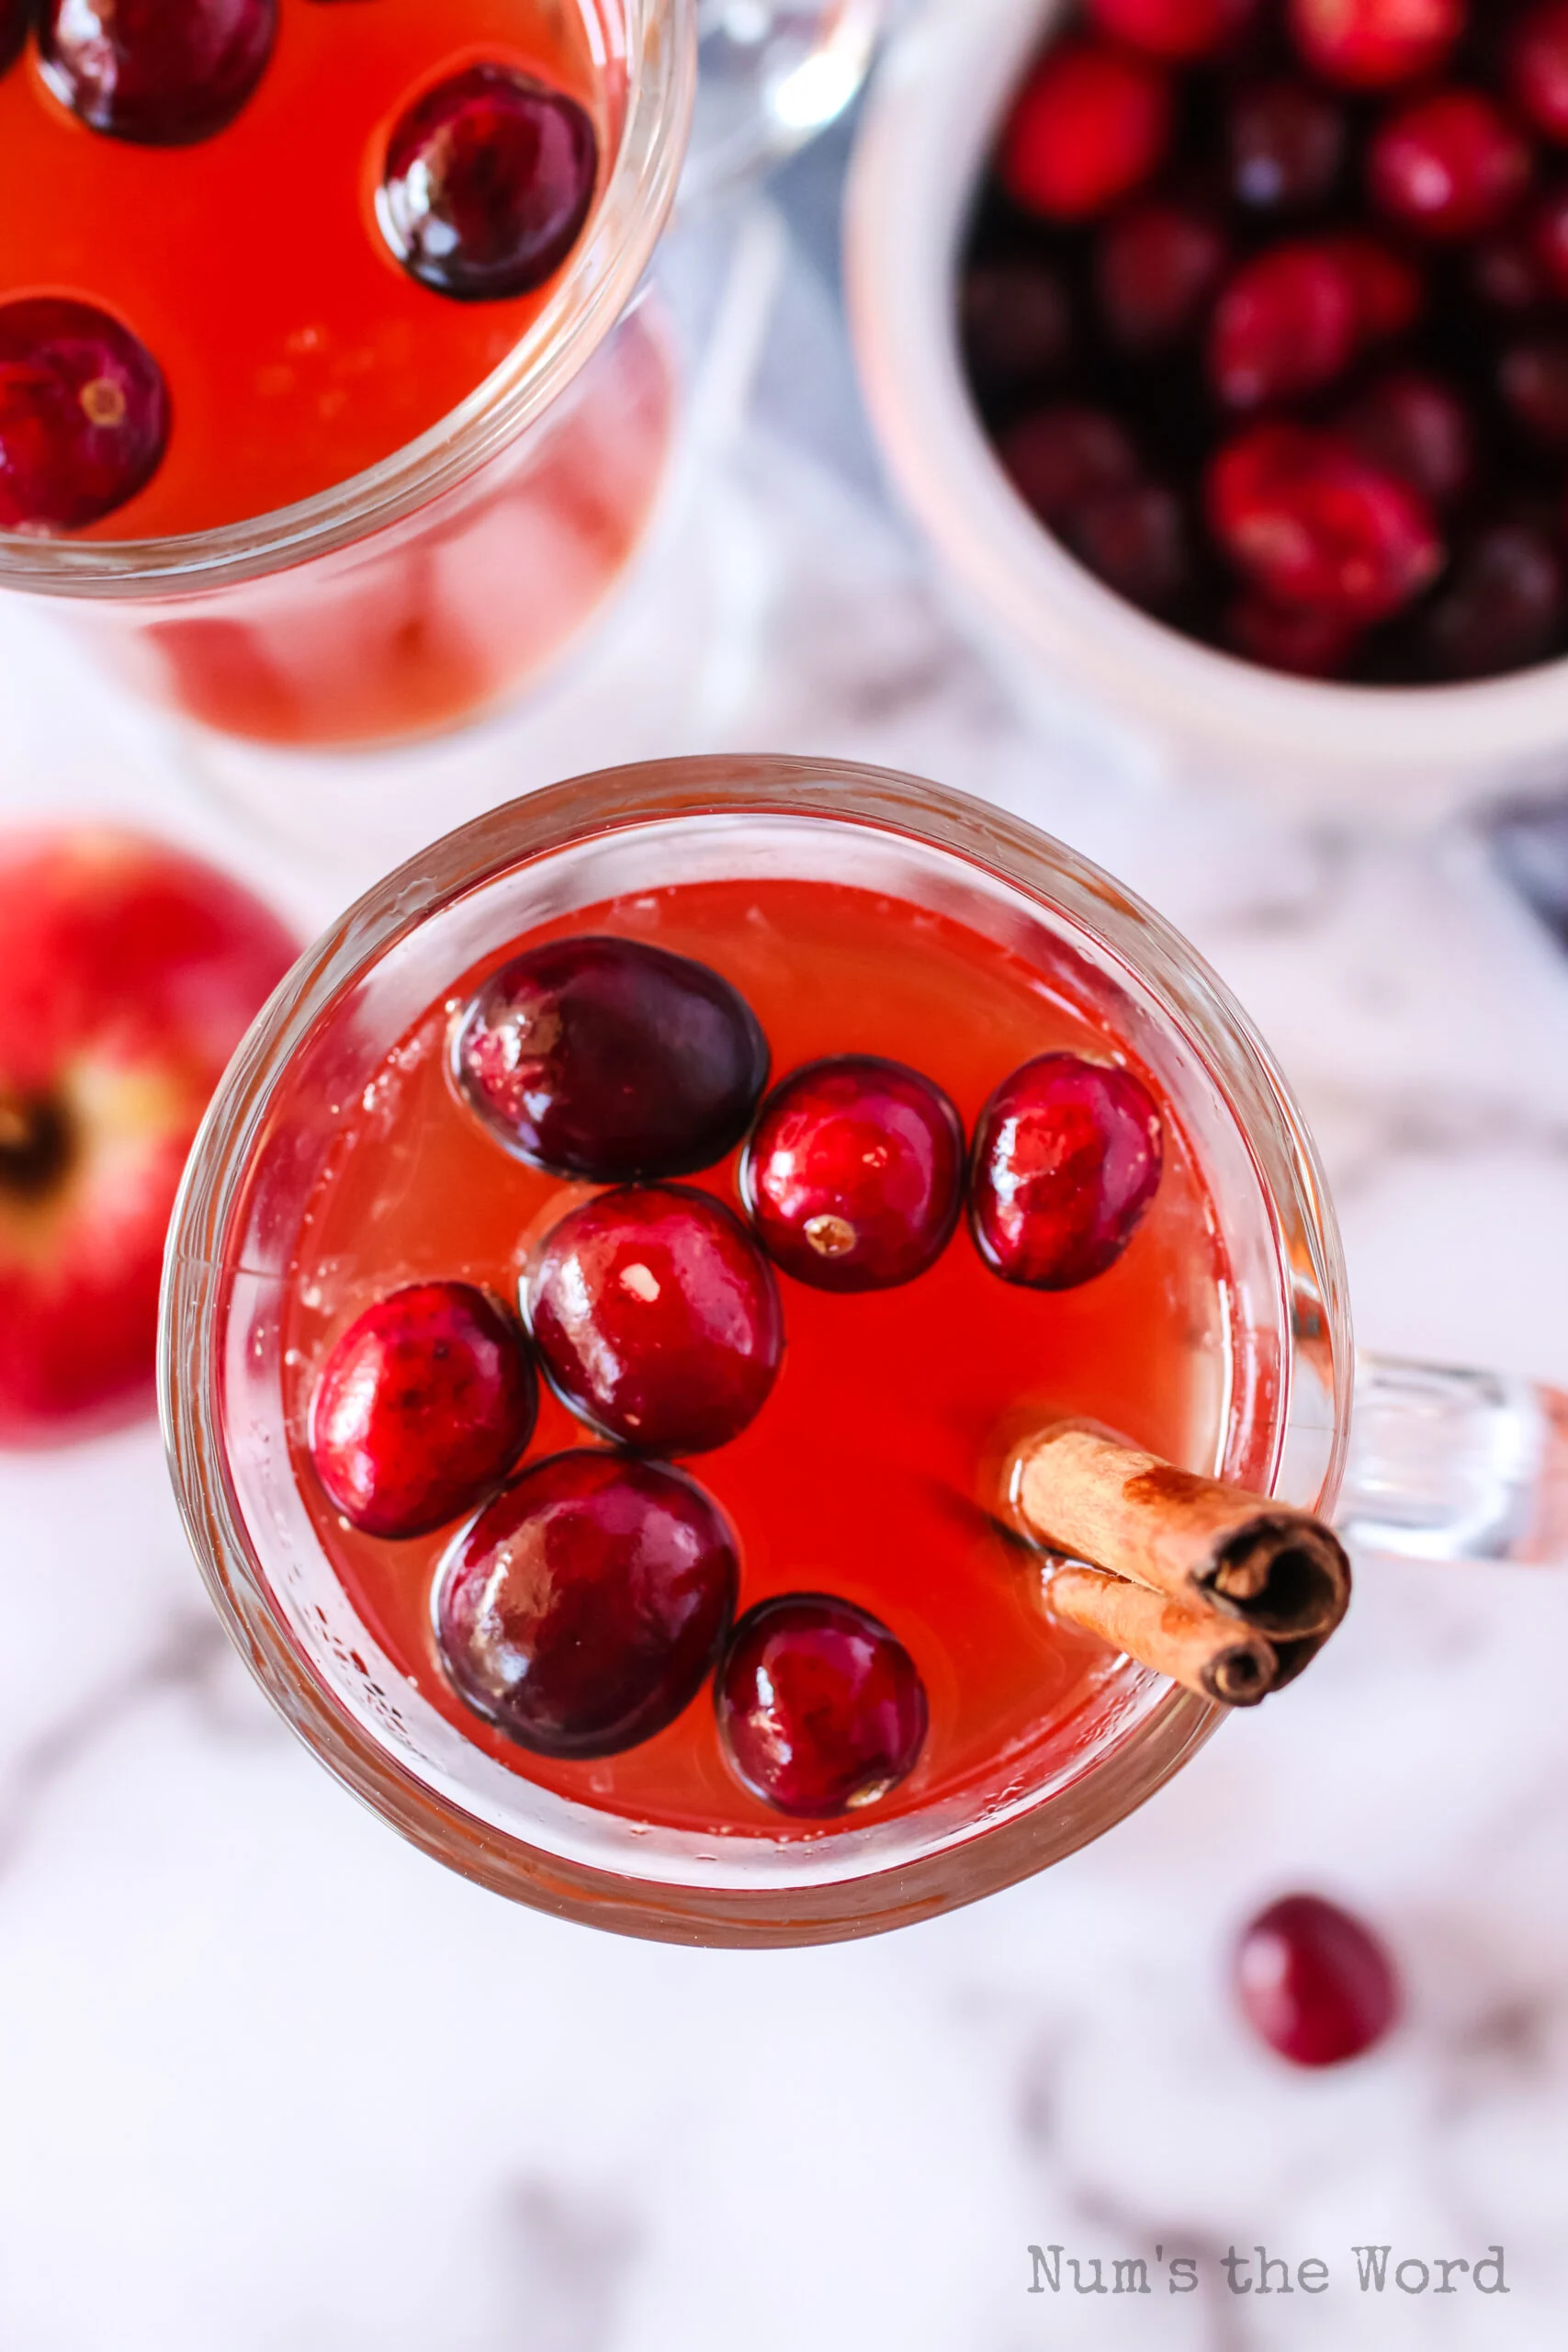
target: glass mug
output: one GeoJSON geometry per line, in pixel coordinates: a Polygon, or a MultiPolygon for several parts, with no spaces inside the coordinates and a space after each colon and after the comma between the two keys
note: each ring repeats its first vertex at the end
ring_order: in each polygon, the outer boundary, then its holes
{"type": "Polygon", "coordinates": [[[353,747],[401,741],[441,732],[504,703],[554,660],[605,602],[648,533],[670,469],[679,408],[674,338],[658,306],[638,298],[687,157],[702,34],[705,86],[694,164],[699,193],[807,137],[852,96],[868,58],[880,0],[817,0],[700,16],[698,0],[581,0],[603,65],[611,154],[599,202],[548,305],[500,368],[437,425],[372,469],[287,510],[186,536],[149,541],[78,540],[0,533],[0,586],[52,601],[107,668],[146,698],[226,734],[274,746],[353,747]]]}
{"type": "Polygon", "coordinates": [[[809,1839],[705,1836],[631,1822],[536,1786],[480,1751],[430,1706],[378,1648],[321,1547],[290,1464],[284,1408],[282,1307],[302,1213],[335,1135],[335,1106],[361,1092],[409,1023],[463,972],[536,923],[620,895],[695,879],[782,876],[848,881],[953,917],[1038,966],[1067,946],[1181,1125],[1221,1215],[1235,1299],[1227,1363],[1192,1467],[1330,1514],[1364,1544],[1428,1556],[1533,1557],[1562,1549],[1566,1399],[1481,1375],[1354,1359],[1340,1239],[1312,1140],[1268,1051],[1220,981],[1159,918],[1071,851],[1001,812],[910,777],[819,761],[671,761],[587,777],[511,804],[453,834],[379,884],[302,958],[241,1048],[197,1139],[170,1237],[163,1315],[160,1393],[174,1480],[197,1561],[225,1624],[274,1703],[331,1771],[422,1849],[496,1892],[587,1923],[667,1940],[761,1947],[855,1937],[928,1917],[1009,1884],[1090,1841],[1154,1793],[1214,1731],[1224,1713],[1124,1657],[1108,1674],[1082,1746],[1022,1786],[999,1758],[994,1782],[897,1818],[865,1819],[809,1839]]]}

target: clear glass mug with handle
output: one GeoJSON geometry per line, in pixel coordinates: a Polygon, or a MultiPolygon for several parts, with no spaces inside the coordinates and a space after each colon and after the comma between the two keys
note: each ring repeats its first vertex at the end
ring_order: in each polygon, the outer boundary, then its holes
{"type": "Polygon", "coordinates": [[[377,466],[298,505],[211,530],[161,540],[73,540],[0,532],[0,588],[49,602],[114,673],[149,700],[225,734],[268,745],[355,748],[440,733],[506,703],[580,635],[626,572],[660,504],[680,429],[679,350],[657,302],[645,300],[648,269],[690,156],[694,189],[711,198],[746,170],[807,139],[852,97],[868,61],[881,0],[751,1],[713,11],[693,0],[581,0],[604,65],[611,148],[600,199],[546,310],[500,368],[449,416],[377,466]],[[693,143],[700,41],[705,81],[693,143]]]}
{"type": "MultiPolygon", "coordinates": [[[[466,969],[546,918],[684,880],[781,876],[853,883],[959,920],[1040,968],[1074,957],[1179,1123],[1217,1207],[1231,1278],[1227,1356],[1186,1466],[1337,1518],[1363,1546],[1431,1557],[1540,1558],[1568,1555],[1568,1403],[1530,1385],[1354,1357],[1342,1253],[1331,1202],[1310,1136],[1269,1054],[1224,986],[1181,938],[1102,872],[1015,819],[911,777],[818,761],[672,761],[583,778],[511,804],[449,836],[372,890],[303,956],[233,1063],[195,1148],[169,1241],[163,1318],[161,1394],[173,1476],[193,1547],[220,1616],[273,1702],[330,1771],[427,1852],[503,1894],[605,1928],[678,1941],[765,1946],[859,1936],[937,1913],[1027,1876],[1098,1836],[1154,1793],[1216,1728],[1224,1713],[1126,1658],[1111,1669],[1082,1736],[1032,1776],[999,1756],[990,1781],[897,1817],[855,1816],[808,1840],[653,1827],[541,1788],[465,1739],[385,1657],[326,1558],[292,1465],[283,1369],[283,1311],[303,1214],[336,1131],[333,1107],[362,1092],[412,1021],[466,969]]],[[[998,1514],[1002,1496],[967,1498],[998,1514]]]]}

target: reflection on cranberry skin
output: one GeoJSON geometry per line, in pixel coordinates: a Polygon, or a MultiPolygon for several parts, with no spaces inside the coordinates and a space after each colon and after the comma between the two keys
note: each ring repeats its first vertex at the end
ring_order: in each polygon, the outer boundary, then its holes
{"type": "Polygon", "coordinates": [[[435,1596],[436,1634],[446,1670],[463,1701],[525,1747],[549,1756],[589,1758],[621,1752],[662,1730],[694,1699],[723,1644],[733,1610],[739,1571],[733,1536],[716,1508],[693,1481],[671,1467],[595,1450],[562,1453],[534,1465],[488,1508],[457,1543],[442,1573],[435,1596]]]}
{"type": "Polygon", "coordinates": [[[1235,1990],[1242,2010],[1259,2037],[1283,2057],[1298,2066],[1314,2068],[1339,2064],[1364,2053],[1382,2040],[1396,2021],[1402,2002],[1393,1962],[1380,1941],[1360,1920],[1317,1895],[1295,1894],[1275,1903],[1251,1921],[1241,1938],[1235,1959],[1235,1990]]]}
{"type": "Polygon", "coordinates": [[[521,1330],[512,1317],[482,1291],[461,1282],[408,1285],[378,1301],[354,1322],[334,1345],[318,1382],[311,1412],[310,1454],[318,1477],[334,1506],[362,1532],[403,1539],[429,1532],[459,1517],[492,1492],[516,1463],[532,1434],[536,1413],[536,1385],[521,1330]]]}
{"type": "Polygon", "coordinates": [[[1024,1065],[998,1086],[980,1115],[973,1154],[970,1203],[972,1227],[983,1258],[1004,1280],[1052,1291],[1075,1287],[1106,1272],[1124,1252],[1157,1190],[1163,1168],[1163,1123],[1148,1090],[1129,1070],[1054,1052],[1024,1065]]]}
{"type": "Polygon", "coordinates": [[[1374,203],[1395,225],[1433,240],[1451,241],[1482,235],[1502,225],[1529,184],[1532,168],[1529,148],[1502,108],[1483,92],[1455,88],[1415,102],[1384,124],[1373,138],[1369,156],[1369,182],[1374,203]]]}
{"type": "Polygon", "coordinates": [[[163,458],[169,429],[169,403],[162,372],[144,345],[115,319],[93,306],[65,298],[32,297],[0,304],[0,528],[45,532],[85,527],[120,507],[148,482],[163,458]]]}
{"type": "Polygon", "coordinates": [[[784,1325],[776,1282],[759,1248],[731,1212],[709,1195],[682,1187],[624,1188],[597,1196],[569,1214],[547,1234],[526,1282],[526,1306],[535,1341],[553,1385],[570,1409],[607,1436],[644,1452],[673,1455],[707,1451],[735,1438],[757,1416],[772,1388],[783,1356],[784,1325]]]}
{"type": "Polygon", "coordinates": [[[764,1601],[748,1612],[737,1627],[718,1674],[716,1690],[720,1736],[740,1780],[766,1803],[796,1818],[825,1819],[869,1807],[906,1777],[918,1760],[929,1721],[924,1682],[907,1650],[879,1621],[841,1599],[800,1593],[764,1601]]]}
{"type": "Polygon", "coordinates": [[[416,100],[400,119],[390,136],[377,210],[391,251],[415,278],[440,293],[464,300],[502,300],[538,288],[556,272],[577,242],[592,204],[598,174],[598,140],[592,119],[576,101],[508,67],[479,63],[451,76],[416,100]]]}
{"type": "Polygon", "coordinates": [[[270,58],[277,32],[277,0],[46,0],[39,29],[39,54],[44,78],[59,98],[92,129],[140,144],[179,145],[203,141],[225,128],[252,96],[270,58]]]}
{"type": "Polygon", "coordinates": [[[454,1064],[460,1091],[494,1132],[530,1164],[605,1184],[694,1172],[721,1159],[744,1135],[767,1080],[768,1050],[761,1028],[739,991],[708,967],[658,947],[619,938],[590,936],[553,943],[519,956],[486,982],[462,1022],[454,1064]]]}

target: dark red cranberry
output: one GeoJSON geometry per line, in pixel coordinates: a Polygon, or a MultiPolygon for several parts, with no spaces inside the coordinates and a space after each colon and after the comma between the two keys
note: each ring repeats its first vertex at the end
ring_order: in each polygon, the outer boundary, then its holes
{"type": "Polygon", "coordinates": [[[1093,498],[1070,510],[1059,526],[1064,542],[1090,571],[1126,600],[1153,613],[1168,610],[1190,585],[1191,561],[1186,518],[1181,503],[1169,489],[1156,483],[1136,483],[1093,498]]]}
{"type": "Polygon", "coordinates": [[[883,1289],[911,1281],[932,1264],[951,1237],[962,1204],[965,1143],[959,1116],[942,1090],[919,1074],[897,1063],[869,1057],[844,1057],[809,1064],[794,1073],[768,1098],[748,1147],[741,1181],[757,1234],[775,1264],[812,1287],[842,1293],[883,1289]]]}
{"type": "Polygon", "coordinates": [[[1535,212],[1530,232],[1532,253],[1544,288],[1558,300],[1568,299],[1568,188],[1560,187],[1544,197],[1535,212]]]}
{"type": "Polygon", "coordinates": [[[1509,89],[1517,107],[1536,129],[1558,142],[1568,142],[1568,0],[1541,0],[1541,4],[1529,8],[1511,29],[1506,53],[1509,89]]]}
{"type": "Polygon", "coordinates": [[[427,1532],[468,1511],[499,1486],[528,1444],[536,1415],[536,1388],[522,1332],[513,1318],[484,1293],[464,1283],[438,1282],[402,1287],[360,1315],[334,1344],[317,1384],[310,1414],[310,1452],[315,1471],[333,1505],[360,1531],[377,1536],[402,1539],[427,1532]]]}
{"type": "Polygon", "coordinates": [[[1568,338],[1544,337],[1511,346],[1501,356],[1497,374],[1498,390],[1510,414],[1529,438],[1546,451],[1568,451],[1568,338]]]}
{"type": "Polygon", "coordinates": [[[169,404],[162,373],[146,347],[113,317],[87,304],[62,298],[34,297],[0,304],[0,528],[37,531],[78,528],[97,521],[130,499],[149,481],[163,458],[169,428],[169,404]]]}
{"type": "Polygon", "coordinates": [[[5,73],[20,52],[33,17],[32,0],[0,0],[0,74],[5,73]]]}
{"type": "Polygon", "coordinates": [[[1001,436],[997,451],[1014,486],[1042,522],[1055,527],[1076,505],[1135,481],[1139,470],[1137,454],[1122,427],[1106,412],[1074,403],[1061,403],[1023,419],[1001,436]]]}
{"type": "Polygon", "coordinates": [[[1257,425],[1221,450],[1210,467],[1207,490],[1210,524],[1223,549],[1259,592],[1276,603],[1306,605],[1365,625],[1388,617],[1413,601],[1437,577],[1445,558],[1443,546],[1428,503],[1404,481],[1366,461],[1345,437],[1287,424],[1257,425]]]}
{"type": "Polygon", "coordinates": [[[769,1054],[761,1030],[741,995],[715,970],[657,946],[610,937],[583,935],[530,949],[503,967],[483,986],[464,1016],[454,1054],[457,1083],[475,1109],[512,1149],[533,1165],[600,1182],[690,1172],[721,1159],[744,1135],[766,1081],[769,1054]]]}
{"type": "Polygon", "coordinates": [[[1227,265],[1230,248],[1224,232],[1208,213],[1171,199],[1151,198],[1134,202],[1106,223],[1098,239],[1095,256],[1097,300],[1109,334],[1125,351],[1147,355],[1171,347],[1196,332],[1227,265]]]}
{"type": "Polygon", "coordinates": [[[584,1758],[621,1752],[662,1730],[695,1696],[722,1646],[734,1606],[739,1567],[733,1535],[714,1504],[691,1479],[667,1466],[596,1450],[561,1453],[534,1465],[491,1504],[457,1544],[440,1577],[435,1598],[436,1632],[447,1672],[462,1699],[526,1748],[550,1756],[584,1758]]]}
{"type": "Polygon", "coordinates": [[[1376,238],[1356,232],[1318,240],[1318,249],[1331,254],[1348,274],[1354,294],[1359,340],[1364,344],[1385,342],[1404,334],[1416,324],[1425,308],[1426,292],[1421,277],[1410,263],[1376,238]]]}
{"type": "Polygon", "coordinates": [[[908,1651],[879,1621],[845,1600],[815,1594],[795,1594],[766,1600],[748,1611],[736,1627],[716,1679],[716,1696],[721,1737],[734,1769],[749,1789],[780,1811],[798,1818],[823,1819],[866,1808],[886,1795],[910,1773],[919,1758],[928,1725],[928,1702],[922,1680],[908,1651]]]}
{"type": "Polygon", "coordinates": [[[1272,670],[1314,680],[1331,680],[1343,676],[1356,655],[1363,633],[1358,625],[1338,614],[1302,605],[1282,605],[1253,592],[1237,599],[1226,614],[1224,634],[1228,647],[1242,657],[1272,670]]]}
{"type": "Polygon", "coordinates": [[[774,1276],[749,1234],[728,1209],[705,1193],[673,1186],[623,1189],[599,1195],[569,1214],[548,1233],[530,1273],[527,1301],[533,1335],[552,1384],[570,1408],[605,1434],[645,1452],[676,1454],[705,1451],[728,1442],[750,1423],[771,1391],[784,1351],[783,1317],[774,1276]]]}
{"type": "Polygon", "coordinates": [[[1500,522],[1483,528],[1459,554],[1439,595],[1421,617],[1421,644],[1430,673],[1440,680],[1464,680],[1495,675],[1537,662],[1555,649],[1566,618],[1563,563],[1547,536],[1525,523],[1500,522]]]}
{"type": "Polygon", "coordinates": [[[1352,89],[1389,88],[1434,72],[1445,62],[1466,26],[1466,0],[1290,0],[1290,25],[1299,51],[1308,63],[1329,79],[1352,89]]]}
{"type": "Polygon", "coordinates": [[[1363,2054],[1382,2040],[1396,2020],[1402,2002],[1393,1967],[1382,1943],[1362,1922],[1337,1906],[1314,1895],[1297,1894],[1280,1900],[1254,1918],[1242,1935],[1235,1958],[1235,1988],[1242,2009],[1258,2035],[1280,2055],[1301,2067],[1325,2067],[1363,2054]]]}
{"type": "Polygon", "coordinates": [[[1040,59],[1015,104],[1002,140],[998,166],[1005,190],[1021,209],[1050,220],[1067,221],[1098,216],[1147,180],[1161,164],[1170,141],[1173,116],[1170,90],[1162,72],[1131,53],[1081,39],[1053,47],[1040,59]]]}
{"type": "Polygon", "coordinates": [[[1226,121],[1230,186],[1235,199],[1251,212],[1270,215],[1302,212],[1325,203],[1334,193],[1345,161],[1348,135],[1344,113],[1331,99],[1302,81],[1281,77],[1244,86],[1231,101],[1226,121]]]}
{"type": "Polygon", "coordinates": [[[1359,451],[1373,464],[1406,481],[1440,509],[1456,502],[1470,486],[1475,470],[1476,447],[1473,421],[1466,403],[1450,386],[1427,371],[1408,368],[1385,374],[1362,390],[1341,413],[1337,423],[1359,451]]]}
{"type": "Polygon", "coordinates": [[[1159,58],[1178,62],[1210,56],[1230,46],[1256,13],[1256,0],[1089,0],[1088,14],[1100,30],[1113,40],[1159,58]]]}
{"type": "Polygon", "coordinates": [[[1049,1291],[1075,1287],[1106,1272],[1123,1254],[1158,1189],[1163,1165],[1163,1127],[1158,1109],[1144,1084],[1127,1069],[1053,1052],[1025,1064],[1001,1083],[986,1104],[976,1130],[969,1209],[976,1243],[988,1264],[1008,1281],[1049,1291]]]}
{"type": "Polygon", "coordinates": [[[1391,119],[1375,133],[1369,153],[1369,187],[1379,209],[1402,227],[1435,240],[1454,241],[1479,237],[1499,227],[1522,197],[1529,182],[1532,162],[1529,145],[1500,106],[1483,91],[1455,88],[1414,101],[1391,119]]]}
{"type": "Polygon", "coordinates": [[[384,233],[393,252],[413,277],[434,290],[465,300],[497,300],[529,292],[544,284],[563,263],[581,233],[592,200],[598,172],[598,141],[592,118],[575,100],[507,66],[477,63],[449,77],[417,99],[400,119],[391,134],[377,207],[384,233]]]}
{"type": "Polygon", "coordinates": [[[1536,235],[1517,222],[1472,247],[1466,259],[1469,286],[1479,300],[1492,309],[1506,312],[1524,312],[1540,307],[1549,299],[1551,288],[1540,255],[1536,235]]]}
{"type": "Polygon", "coordinates": [[[1063,370],[1071,357],[1074,336],[1070,302],[1060,277],[1045,263],[1025,255],[979,262],[965,272],[961,289],[961,337],[969,379],[983,396],[1013,395],[1048,383],[1063,370]]]}
{"type": "Polygon", "coordinates": [[[270,58],[277,29],[277,0],[45,0],[39,25],[39,55],[44,78],[61,100],[92,129],[142,144],[178,145],[202,141],[226,127],[251,96],[270,58]]]}
{"type": "Polygon", "coordinates": [[[1248,410],[1308,394],[1335,381],[1349,364],[1359,343],[1360,323],[1356,285],[1339,254],[1323,244],[1303,242],[1280,245],[1244,265],[1226,287],[1215,311],[1209,345],[1209,377],[1220,399],[1231,409],[1248,410]]]}

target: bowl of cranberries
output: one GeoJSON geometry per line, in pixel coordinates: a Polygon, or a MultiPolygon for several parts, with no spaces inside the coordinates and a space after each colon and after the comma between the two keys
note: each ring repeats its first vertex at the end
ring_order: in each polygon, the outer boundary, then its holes
{"type": "Polygon", "coordinates": [[[848,231],[852,312],[864,386],[892,474],[942,558],[944,573],[1033,707],[1122,757],[1292,803],[1406,822],[1514,787],[1568,747],[1568,4],[1542,0],[927,0],[884,74],[855,162],[848,231]]]}

